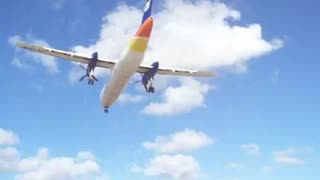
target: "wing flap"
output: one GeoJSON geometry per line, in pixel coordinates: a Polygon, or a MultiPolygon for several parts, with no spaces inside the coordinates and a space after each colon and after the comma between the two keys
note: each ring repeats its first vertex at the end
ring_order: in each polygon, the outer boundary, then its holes
{"type": "MultiPolygon", "coordinates": [[[[157,74],[164,75],[182,76],[202,77],[211,77],[215,75],[213,72],[196,71],[192,70],[175,69],[163,68],[159,68],[157,72],[157,74]]],[[[152,67],[150,66],[140,66],[137,71],[137,72],[141,73],[145,73],[149,71],[152,67]]]]}
{"type": "MultiPolygon", "coordinates": [[[[26,43],[22,43],[18,42],[16,45],[20,48],[26,49],[31,51],[36,52],[47,55],[72,61],[84,64],[88,64],[88,63],[91,59],[91,57],[86,56],[69,52],[60,50],[53,49],[35,45],[31,45],[26,43]]],[[[109,68],[111,69],[115,66],[116,62],[108,60],[106,60],[98,59],[97,63],[97,67],[109,68]]]]}

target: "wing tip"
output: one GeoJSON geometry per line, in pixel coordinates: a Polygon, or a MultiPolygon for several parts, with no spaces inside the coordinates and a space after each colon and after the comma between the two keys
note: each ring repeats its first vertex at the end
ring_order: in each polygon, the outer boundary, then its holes
{"type": "Polygon", "coordinates": [[[216,76],[216,73],[207,71],[208,72],[199,72],[199,75],[205,77],[212,77],[216,76]]]}
{"type": "Polygon", "coordinates": [[[16,47],[17,47],[25,49],[29,49],[33,47],[38,47],[40,46],[33,45],[23,42],[16,42],[16,47]]]}
{"type": "Polygon", "coordinates": [[[20,42],[16,42],[16,46],[22,48],[24,44],[25,46],[26,44],[27,43],[20,42]]]}
{"type": "Polygon", "coordinates": [[[216,73],[212,72],[209,72],[209,77],[213,77],[216,76],[216,73]]]}

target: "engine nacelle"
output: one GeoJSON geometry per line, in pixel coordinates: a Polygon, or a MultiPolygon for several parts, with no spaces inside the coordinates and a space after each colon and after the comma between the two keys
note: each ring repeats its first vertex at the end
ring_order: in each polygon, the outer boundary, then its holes
{"type": "Polygon", "coordinates": [[[98,52],[94,52],[92,55],[92,59],[97,60],[98,60],[98,52]]]}
{"type": "Polygon", "coordinates": [[[153,67],[147,72],[143,74],[142,79],[142,84],[146,86],[150,81],[151,80],[153,79],[159,68],[159,62],[154,62],[151,66],[153,67]]]}
{"type": "Polygon", "coordinates": [[[95,70],[96,65],[98,60],[98,52],[94,52],[91,57],[91,59],[89,63],[88,62],[87,73],[90,73],[95,70]]]}

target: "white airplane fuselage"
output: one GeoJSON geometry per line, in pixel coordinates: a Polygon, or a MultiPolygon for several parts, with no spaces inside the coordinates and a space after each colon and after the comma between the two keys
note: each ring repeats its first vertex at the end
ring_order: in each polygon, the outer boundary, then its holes
{"type": "Polygon", "coordinates": [[[101,97],[102,105],[106,108],[111,106],[118,98],[126,87],[131,78],[136,72],[138,68],[142,62],[144,57],[144,54],[142,54],[130,51],[127,51],[124,56],[120,60],[113,69],[110,81],[109,81],[107,85],[106,83],[102,91],[101,97]]]}
{"type": "Polygon", "coordinates": [[[113,69],[110,81],[104,87],[101,94],[101,102],[104,108],[108,108],[112,106],[112,105],[118,98],[126,87],[132,76],[134,75],[144,59],[145,53],[153,25],[153,20],[154,19],[150,18],[144,22],[136,34],[132,39],[129,46],[113,69]]]}

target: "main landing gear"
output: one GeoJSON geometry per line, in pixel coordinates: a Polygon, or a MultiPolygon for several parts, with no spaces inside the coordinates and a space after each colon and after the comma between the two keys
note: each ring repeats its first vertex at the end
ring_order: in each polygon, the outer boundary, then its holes
{"type": "Polygon", "coordinates": [[[146,92],[151,93],[155,93],[155,89],[152,84],[152,82],[148,88],[146,84],[145,86],[144,84],[146,92]]]}
{"type": "Polygon", "coordinates": [[[155,93],[155,88],[152,86],[150,86],[148,90],[149,93],[155,93]]]}
{"type": "Polygon", "coordinates": [[[149,83],[147,84],[145,86],[146,92],[151,93],[155,93],[155,89],[152,82],[153,80],[153,79],[152,77],[149,81],[149,83]],[[147,86],[149,84],[151,86],[147,87],[147,86]]]}

